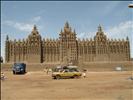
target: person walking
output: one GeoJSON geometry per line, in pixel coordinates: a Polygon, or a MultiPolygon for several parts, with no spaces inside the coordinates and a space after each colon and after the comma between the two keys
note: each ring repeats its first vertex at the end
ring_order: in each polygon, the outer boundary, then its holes
{"type": "Polygon", "coordinates": [[[84,69],[82,75],[85,79],[86,77],[86,69],[84,69]]]}

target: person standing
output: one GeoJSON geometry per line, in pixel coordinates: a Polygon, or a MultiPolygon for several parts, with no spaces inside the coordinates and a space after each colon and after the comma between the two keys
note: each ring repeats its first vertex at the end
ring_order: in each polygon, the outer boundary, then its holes
{"type": "Polygon", "coordinates": [[[84,69],[82,75],[85,79],[86,77],[86,69],[84,69]]]}

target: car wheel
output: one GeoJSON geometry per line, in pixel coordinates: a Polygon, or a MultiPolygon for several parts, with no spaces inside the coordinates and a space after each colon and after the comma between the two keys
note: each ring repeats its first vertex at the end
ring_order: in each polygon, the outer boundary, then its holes
{"type": "Polygon", "coordinates": [[[79,78],[79,76],[75,75],[74,78],[79,78]]]}
{"type": "Polygon", "coordinates": [[[23,74],[26,72],[22,71],[22,75],[23,74]]]}
{"type": "Polygon", "coordinates": [[[53,77],[53,79],[56,79],[56,77],[53,77]]]}
{"type": "Polygon", "coordinates": [[[56,77],[56,79],[60,79],[61,78],[58,74],[56,77]]]}
{"type": "Polygon", "coordinates": [[[16,74],[14,70],[13,73],[14,74],[16,74]]]}

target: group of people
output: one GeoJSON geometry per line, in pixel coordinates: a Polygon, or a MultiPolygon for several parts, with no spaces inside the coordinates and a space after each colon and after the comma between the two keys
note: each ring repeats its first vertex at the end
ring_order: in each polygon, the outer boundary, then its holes
{"type": "Polygon", "coordinates": [[[44,69],[44,73],[45,71],[47,75],[48,74],[53,71],[52,70],[51,68],[47,68],[47,67],[44,69]]]}

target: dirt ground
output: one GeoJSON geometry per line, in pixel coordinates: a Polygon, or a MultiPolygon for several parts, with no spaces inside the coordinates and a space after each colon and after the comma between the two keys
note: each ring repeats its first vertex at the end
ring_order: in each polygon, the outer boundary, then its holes
{"type": "Polygon", "coordinates": [[[56,80],[52,79],[50,74],[48,75],[45,73],[40,71],[32,72],[28,72],[24,75],[13,75],[12,72],[7,71],[3,73],[5,73],[6,79],[3,81],[1,81],[1,100],[133,100],[133,81],[127,78],[131,77],[132,72],[130,71],[116,72],[115,71],[109,72],[87,72],[87,77],[85,78],[82,77],[78,79],[64,79],[56,80]]]}

